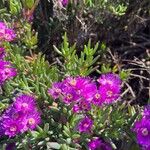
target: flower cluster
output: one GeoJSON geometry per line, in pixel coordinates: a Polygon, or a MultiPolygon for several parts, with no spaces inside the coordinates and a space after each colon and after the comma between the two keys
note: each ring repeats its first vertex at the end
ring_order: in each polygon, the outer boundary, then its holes
{"type": "Polygon", "coordinates": [[[88,143],[88,149],[91,150],[112,150],[111,146],[107,143],[102,141],[102,140],[97,137],[93,139],[88,143]]]}
{"type": "Polygon", "coordinates": [[[14,68],[13,68],[11,63],[7,61],[4,61],[0,60],[0,85],[2,85],[6,80],[11,79],[11,78],[16,76],[17,74],[17,70],[14,68]]]}
{"type": "MultiPolygon", "coordinates": [[[[0,78],[1,76],[0,81],[0,86],[7,80],[12,78],[13,77],[17,75],[17,70],[14,68],[13,68],[11,63],[7,61],[5,61],[3,60],[6,55],[5,49],[2,47],[0,47],[0,78]]],[[[5,23],[1,22],[0,23],[0,46],[2,46],[2,43],[1,42],[7,41],[9,42],[13,40],[16,36],[15,32],[13,32],[15,31],[7,27],[5,23]]]]}
{"type": "Polygon", "coordinates": [[[141,120],[140,121],[136,121],[134,127],[134,132],[136,132],[137,138],[137,142],[146,150],[146,149],[149,150],[150,144],[150,105],[146,106],[148,107],[145,107],[143,115],[141,120]]]}
{"type": "Polygon", "coordinates": [[[0,41],[6,41],[11,42],[9,41],[15,40],[13,39],[17,36],[16,35],[13,29],[8,28],[5,23],[1,22],[0,23],[0,41]]]}
{"type": "Polygon", "coordinates": [[[90,78],[82,77],[69,77],[64,80],[61,82],[57,82],[53,83],[52,88],[49,89],[48,92],[54,99],[60,98],[65,103],[68,105],[73,106],[73,111],[75,112],[88,111],[90,110],[92,105],[101,106],[105,104],[110,104],[117,100],[119,98],[121,86],[121,82],[120,77],[115,74],[111,73],[107,73],[109,74],[102,75],[98,80],[99,83],[97,87],[97,83],[92,81],[90,78]]]}
{"type": "Polygon", "coordinates": [[[36,128],[36,127],[40,122],[40,114],[36,106],[35,98],[33,96],[27,95],[22,94],[15,98],[15,100],[13,104],[5,111],[0,120],[1,129],[0,131],[0,135],[6,135],[10,137],[16,136],[17,134],[22,133],[30,129],[32,130],[36,128]]]}
{"type": "Polygon", "coordinates": [[[79,132],[89,132],[92,130],[93,124],[93,120],[87,115],[86,114],[85,116],[86,112],[90,111],[93,105],[95,105],[99,107],[110,104],[114,102],[119,98],[121,87],[121,82],[120,78],[116,74],[110,73],[103,75],[98,79],[98,83],[94,82],[91,78],[85,77],[69,77],[64,80],[61,82],[57,82],[53,83],[52,88],[48,89],[48,92],[55,100],[59,98],[67,105],[71,107],[72,111],[76,113],[84,113],[84,118],[79,122],[78,127],[79,132]]]}

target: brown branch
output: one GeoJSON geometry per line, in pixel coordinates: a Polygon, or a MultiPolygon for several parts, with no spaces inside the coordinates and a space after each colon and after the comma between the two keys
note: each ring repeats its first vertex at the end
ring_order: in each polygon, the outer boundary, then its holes
{"type": "Polygon", "coordinates": [[[133,42],[131,46],[130,46],[123,47],[115,50],[119,51],[127,51],[125,50],[131,51],[136,48],[139,48],[146,49],[146,46],[150,46],[150,40],[147,42],[145,42],[140,44],[134,43],[133,45],[133,42]]]}

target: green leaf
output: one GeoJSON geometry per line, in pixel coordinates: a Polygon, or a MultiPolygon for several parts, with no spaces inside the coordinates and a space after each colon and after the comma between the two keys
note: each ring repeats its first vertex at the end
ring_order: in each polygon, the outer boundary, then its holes
{"type": "Polygon", "coordinates": [[[55,149],[60,149],[61,146],[59,146],[61,145],[56,142],[47,142],[47,149],[52,149],[50,148],[55,149]]]}
{"type": "Polygon", "coordinates": [[[38,138],[40,134],[39,132],[35,131],[30,131],[31,135],[35,138],[38,138]]]}
{"type": "Polygon", "coordinates": [[[47,132],[49,131],[49,123],[46,123],[44,126],[44,131],[47,132]]]}

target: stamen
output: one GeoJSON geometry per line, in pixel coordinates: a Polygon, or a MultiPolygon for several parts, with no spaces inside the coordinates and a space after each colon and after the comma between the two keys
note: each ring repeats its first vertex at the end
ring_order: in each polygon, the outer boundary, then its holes
{"type": "Polygon", "coordinates": [[[31,118],[28,120],[29,125],[31,125],[35,124],[35,119],[31,118]]]}

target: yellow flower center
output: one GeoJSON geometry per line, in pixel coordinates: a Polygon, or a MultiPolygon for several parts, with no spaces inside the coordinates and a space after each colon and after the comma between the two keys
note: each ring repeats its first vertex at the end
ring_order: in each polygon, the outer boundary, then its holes
{"type": "Polygon", "coordinates": [[[109,80],[107,80],[107,83],[111,85],[112,85],[113,82],[109,80]]]}
{"type": "Polygon", "coordinates": [[[22,107],[27,108],[28,106],[28,104],[26,103],[22,103],[22,107]]]}
{"type": "Polygon", "coordinates": [[[112,91],[107,91],[107,96],[110,97],[114,94],[113,93],[112,91]]]}
{"type": "Polygon", "coordinates": [[[75,79],[72,79],[70,82],[71,85],[75,86],[77,82],[76,81],[75,79]]]}
{"type": "Polygon", "coordinates": [[[57,88],[54,90],[58,93],[62,92],[61,91],[61,89],[57,88]]]}
{"type": "Polygon", "coordinates": [[[31,125],[35,124],[35,119],[31,118],[28,120],[29,125],[31,125]]]}
{"type": "Polygon", "coordinates": [[[145,136],[147,136],[149,133],[147,129],[148,128],[144,128],[142,131],[142,134],[145,136]]]}
{"type": "Polygon", "coordinates": [[[84,125],[85,129],[86,128],[90,125],[86,123],[84,125]]]}
{"type": "Polygon", "coordinates": [[[72,99],[73,97],[71,94],[67,94],[67,97],[68,99],[72,99]]]}
{"type": "Polygon", "coordinates": [[[12,126],[11,128],[10,126],[10,131],[13,132],[14,132],[18,129],[17,128],[16,126],[12,126]]]}
{"type": "Polygon", "coordinates": [[[98,99],[100,98],[100,94],[96,93],[98,94],[95,94],[95,98],[98,99]]]}

